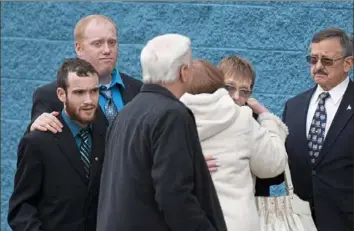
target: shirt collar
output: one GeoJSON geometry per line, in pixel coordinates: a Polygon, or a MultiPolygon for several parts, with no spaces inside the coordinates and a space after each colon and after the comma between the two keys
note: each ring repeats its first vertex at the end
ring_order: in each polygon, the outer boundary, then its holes
{"type": "MultiPolygon", "coordinates": [[[[334,105],[335,103],[336,105],[343,96],[346,90],[349,83],[349,77],[346,78],[346,79],[336,86],[329,91],[328,92],[330,96],[330,97],[333,101],[334,105]]],[[[317,88],[314,94],[314,96],[316,100],[317,103],[319,99],[318,96],[323,92],[325,92],[321,86],[317,85],[317,88]]]]}
{"type": "MultiPolygon", "coordinates": [[[[112,79],[109,85],[108,89],[109,89],[116,85],[120,85],[121,87],[125,88],[124,84],[120,75],[116,68],[114,68],[111,75],[112,77],[112,79]]],[[[99,84],[99,87],[104,86],[101,84],[99,84]]]]}
{"type": "MultiPolygon", "coordinates": [[[[61,113],[61,115],[63,119],[68,126],[74,138],[75,137],[76,137],[81,130],[82,128],[70,118],[67,114],[64,109],[63,109],[61,113]]],[[[92,125],[90,125],[89,127],[91,130],[92,126],[92,125]]]]}

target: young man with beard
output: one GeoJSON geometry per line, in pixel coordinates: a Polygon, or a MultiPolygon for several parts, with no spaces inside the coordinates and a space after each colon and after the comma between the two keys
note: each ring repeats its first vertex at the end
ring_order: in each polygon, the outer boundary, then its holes
{"type": "Polygon", "coordinates": [[[105,127],[101,123],[100,114],[97,114],[99,93],[99,84],[98,73],[91,64],[84,60],[77,58],[65,60],[57,73],[57,96],[64,106],[57,119],[63,124],[62,132],[55,134],[51,132],[33,131],[24,136],[20,142],[18,150],[18,159],[14,185],[14,191],[10,199],[9,206],[8,222],[13,231],[96,231],[96,223],[99,186],[104,150],[105,127]]]}

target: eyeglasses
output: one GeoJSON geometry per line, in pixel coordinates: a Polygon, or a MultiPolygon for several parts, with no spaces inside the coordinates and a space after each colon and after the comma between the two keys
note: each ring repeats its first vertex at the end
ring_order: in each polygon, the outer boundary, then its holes
{"type": "Polygon", "coordinates": [[[323,57],[320,59],[316,56],[311,56],[310,55],[306,56],[306,58],[307,62],[313,65],[316,65],[318,62],[320,60],[322,65],[325,66],[332,66],[334,63],[335,62],[344,58],[347,58],[345,57],[341,57],[336,59],[332,59],[324,57],[323,57]]]}
{"type": "Polygon", "coordinates": [[[225,85],[224,88],[228,91],[231,96],[233,96],[237,91],[239,95],[239,97],[245,98],[247,98],[251,95],[252,91],[245,88],[242,88],[238,89],[234,86],[230,85],[225,85]]]}

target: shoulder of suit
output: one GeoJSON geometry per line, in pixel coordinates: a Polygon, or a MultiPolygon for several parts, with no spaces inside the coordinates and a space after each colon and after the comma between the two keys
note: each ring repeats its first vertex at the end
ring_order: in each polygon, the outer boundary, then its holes
{"type": "Polygon", "coordinates": [[[289,104],[290,102],[290,104],[294,102],[296,102],[300,100],[305,100],[303,99],[307,98],[308,95],[313,93],[313,91],[317,88],[315,87],[312,88],[307,90],[297,95],[292,97],[289,99],[288,99],[286,103],[289,104]]]}
{"type": "Polygon", "coordinates": [[[39,87],[35,90],[35,94],[44,94],[53,93],[51,94],[55,93],[56,95],[56,90],[58,86],[57,83],[56,79],[55,81],[53,81],[47,84],[43,85],[39,87]]]}
{"type": "Polygon", "coordinates": [[[50,143],[55,134],[49,131],[44,132],[42,131],[35,130],[35,131],[30,132],[23,136],[22,138],[22,142],[32,145],[37,145],[41,146],[44,144],[48,144],[49,141],[50,143]]]}
{"type": "Polygon", "coordinates": [[[124,73],[119,72],[120,75],[124,84],[132,85],[136,85],[135,86],[139,87],[143,84],[141,80],[134,78],[124,73]]]}
{"type": "Polygon", "coordinates": [[[185,119],[190,118],[190,119],[195,117],[194,116],[190,109],[184,105],[184,104],[179,101],[173,100],[167,97],[160,97],[153,101],[160,102],[151,106],[150,110],[152,117],[156,119],[160,118],[165,119],[170,117],[171,118],[177,118],[181,119],[181,118],[185,119]]]}
{"type": "Polygon", "coordinates": [[[178,101],[172,100],[168,98],[161,98],[161,104],[157,104],[157,106],[161,108],[161,112],[164,114],[174,114],[180,116],[184,116],[188,115],[191,111],[190,109],[180,102],[178,101]]]}
{"type": "MultiPolygon", "coordinates": [[[[299,101],[299,100],[303,100],[303,99],[308,97],[309,93],[311,96],[312,94],[316,89],[316,86],[314,86],[314,87],[303,92],[287,100],[287,104],[299,101]]],[[[352,93],[354,94],[354,83],[351,79],[348,86],[352,93]]]]}

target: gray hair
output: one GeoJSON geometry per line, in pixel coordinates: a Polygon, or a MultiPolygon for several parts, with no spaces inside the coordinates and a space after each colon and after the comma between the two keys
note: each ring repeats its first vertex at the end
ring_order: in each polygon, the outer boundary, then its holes
{"type": "Polygon", "coordinates": [[[140,58],[141,62],[142,72],[142,78],[145,83],[170,83],[178,80],[180,68],[184,65],[191,65],[192,61],[191,42],[189,38],[185,36],[177,34],[164,34],[156,37],[150,40],[142,50],[140,58]]]}
{"type": "Polygon", "coordinates": [[[343,52],[344,57],[354,56],[353,55],[353,38],[352,36],[348,36],[346,32],[343,30],[339,28],[326,28],[314,34],[312,38],[312,43],[318,43],[324,40],[334,38],[338,38],[340,42],[343,52]]]}

